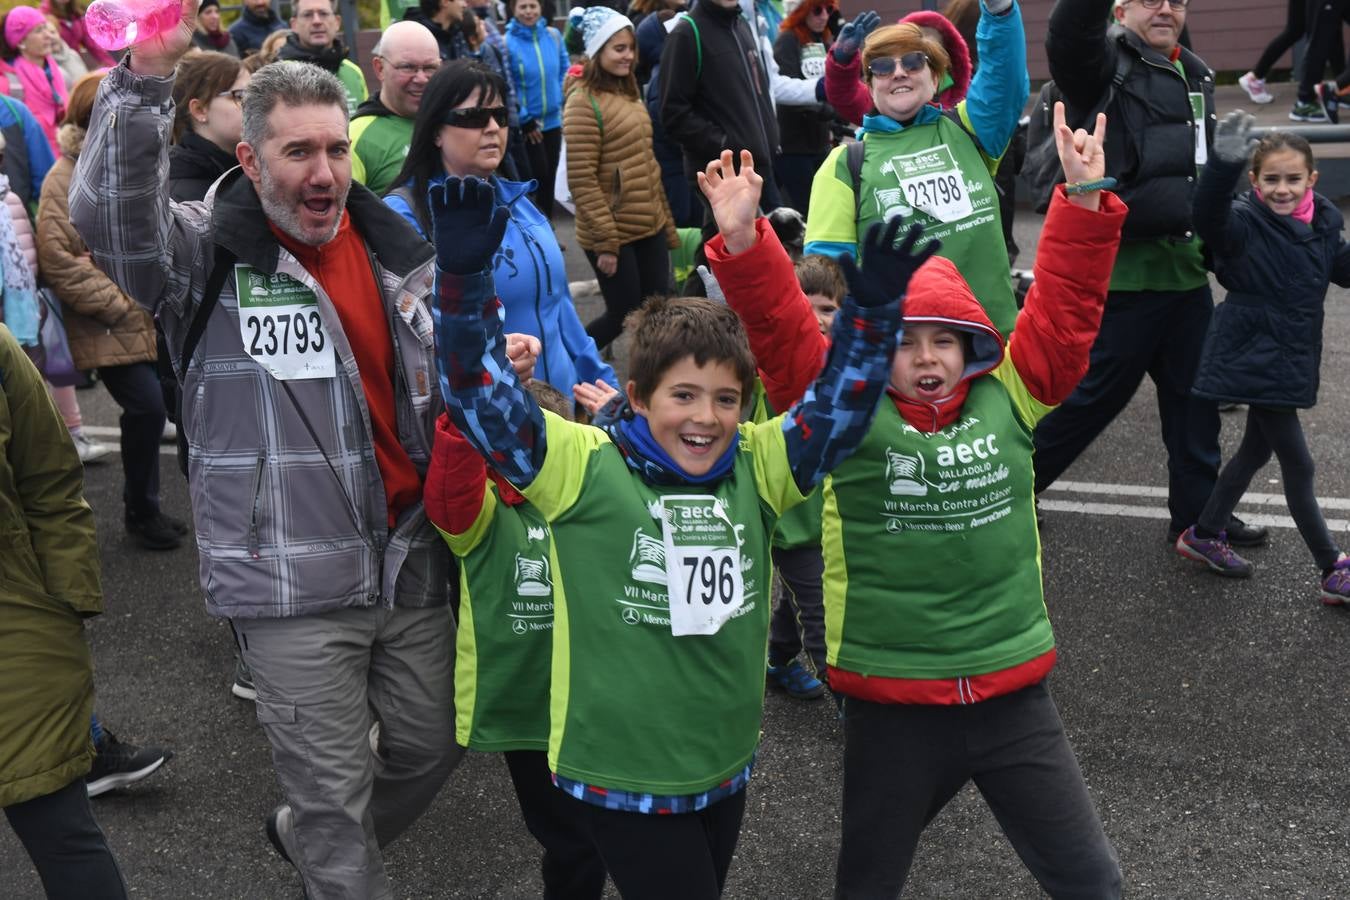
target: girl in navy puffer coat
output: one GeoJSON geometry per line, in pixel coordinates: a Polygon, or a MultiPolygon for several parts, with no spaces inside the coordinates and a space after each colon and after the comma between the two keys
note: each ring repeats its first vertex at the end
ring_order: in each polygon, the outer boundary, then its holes
{"type": "Polygon", "coordinates": [[[1193,200],[1194,226],[1213,255],[1213,270],[1228,293],[1212,320],[1193,389],[1202,398],[1250,405],[1241,446],[1224,468],[1198,523],[1180,534],[1175,547],[1182,556],[1205,563],[1213,572],[1230,577],[1250,577],[1253,566],[1233,552],[1222,529],[1256,472],[1274,455],[1278,458],[1292,517],[1322,573],[1322,603],[1339,606],[1350,600],[1350,560],[1339,550],[1316,501],[1313,484],[1314,466],[1296,412],[1314,406],[1318,387],[1324,303],[1328,282],[1350,286],[1350,245],[1341,236],[1343,217],[1335,206],[1312,190],[1318,175],[1309,142],[1298,136],[1275,132],[1260,140],[1252,154],[1249,177],[1253,189],[1234,200],[1231,192],[1245,164],[1251,117],[1241,111],[1230,113],[1216,129],[1213,153],[1193,200]]]}

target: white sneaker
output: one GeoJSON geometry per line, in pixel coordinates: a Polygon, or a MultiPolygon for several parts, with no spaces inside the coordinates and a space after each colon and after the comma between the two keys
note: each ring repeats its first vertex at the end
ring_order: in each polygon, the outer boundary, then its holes
{"type": "Polygon", "coordinates": [[[93,439],[82,433],[77,435],[72,433],[72,438],[74,442],[80,459],[83,464],[88,464],[100,461],[112,453],[113,447],[93,439]]]}
{"type": "Polygon", "coordinates": [[[178,432],[174,422],[166,420],[164,428],[161,437],[161,443],[166,444],[176,444],[178,432]]]}
{"type": "Polygon", "coordinates": [[[1275,97],[1267,91],[1265,80],[1256,77],[1252,72],[1247,72],[1238,79],[1238,83],[1253,102],[1262,105],[1272,103],[1275,97]]]}

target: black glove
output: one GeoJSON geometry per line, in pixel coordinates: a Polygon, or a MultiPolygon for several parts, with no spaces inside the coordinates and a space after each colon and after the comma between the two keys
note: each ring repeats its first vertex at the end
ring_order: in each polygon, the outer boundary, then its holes
{"type": "Polygon", "coordinates": [[[851,255],[842,255],[838,260],[847,282],[850,294],[858,305],[865,308],[875,308],[891,303],[902,303],[910,280],[919,267],[940,249],[941,241],[934,238],[915,250],[924,230],[922,225],[916,224],[910,227],[904,239],[897,246],[896,238],[902,225],[902,217],[896,216],[884,224],[876,223],[870,227],[858,254],[865,260],[865,267],[860,270],[851,255]]]}
{"type": "Polygon", "coordinates": [[[508,217],[507,208],[496,205],[493,187],[485,181],[472,176],[462,180],[457,177],[449,177],[442,187],[432,186],[427,193],[432,221],[432,234],[437,256],[437,264],[442,271],[457,275],[472,275],[488,269],[503,237],[508,217]]]}

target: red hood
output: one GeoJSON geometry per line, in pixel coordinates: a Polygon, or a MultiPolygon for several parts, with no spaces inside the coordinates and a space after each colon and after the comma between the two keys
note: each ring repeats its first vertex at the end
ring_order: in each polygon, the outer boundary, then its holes
{"type": "Polygon", "coordinates": [[[905,421],[919,430],[930,433],[948,425],[958,417],[968,392],[971,379],[988,373],[1000,364],[1006,349],[1003,339],[976,298],[968,284],[951,261],[935,256],[925,263],[911,279],[905,300],[903,321],[905,325],[920,324],[939,324],[971,334],[970,352],[961,384],[949,398],[936,404],[904,398],[892,389],[888,391],[905,421]]]}
{"type": "Polygon", "coordinates": [[[918,10],[903,17],[897,22],[932,28],[941,34],[941,43],[951,59],[950,74],[954,84],[935,98],[945,108],[951,108],[966,97],[972,76],[972,67],[969,49],[965,40],[952,22],[940,13],[929,10],[918,10]]]}

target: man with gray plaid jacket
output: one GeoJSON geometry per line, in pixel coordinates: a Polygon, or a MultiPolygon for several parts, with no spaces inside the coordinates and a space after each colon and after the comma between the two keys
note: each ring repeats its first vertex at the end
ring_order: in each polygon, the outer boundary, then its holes
{"type": "MultiPolygon", "coordinates": [[[[166,141],[171,130],[173,70],[193,35],[198,0],[183,0],[179,28],[137,44],[101,85],[70,197],[71,218],[100,266],[131,296],[159,316],[181,384],[192,502],[207,611],[231,620],[257,688],[257,715],[272,745],[274,766],[287,801],[268,817],[268,833],[278,851],[299,870],[309,898],[389,896],[380,850],[424,811],[463,754],[452,739],[453,621],[449,609],[453,570],[445,545],[425,518],[421,496],[436,417],[443,407],[437,386],[430,307],[435,252],[374,195],[351,182],[345,89],[319,67],[286,61],[258,71],[243,100],[243,140],[236,150],[241,166],[222,176],[200,203],[169,201],[166,141]],[[201,308],[208,310],[194,353],[182,358],[188,331],[201,308]],[[378,759],[367,739],[372,710],[382,726],[378,759]]],[[[512,360],[527,376],[538,342],[517,337],[512,360]]]]}

